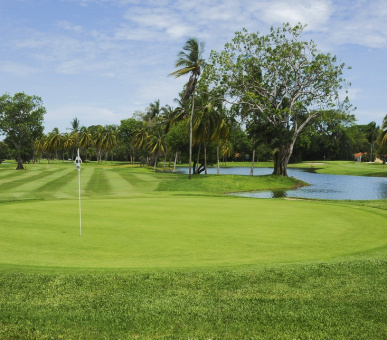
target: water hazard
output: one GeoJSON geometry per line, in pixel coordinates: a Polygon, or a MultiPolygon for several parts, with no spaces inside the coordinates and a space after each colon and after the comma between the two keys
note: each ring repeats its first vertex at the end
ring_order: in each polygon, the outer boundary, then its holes
{"type": "MultiPolygon", "coordinates": [[[[309,172],[308,169],[296,169],[288,168],[288,175],[309,183],[309,186],[288,190],[264,191],[235,193],[235,195],[248,197],[265,198],[289,197],[298,198],[309,198],[339,200],[362,200],[387,199],[387,178],[355,176],[321,174],[309,172]]],[[[234,167],[236,168],[221,168],[221,174],[246,175],[250,175],[250,168],[234,167]]],[[[267,175],[272,173],[272,168],[254,168],[254,176],[267,175]]],[[[216,174],[216,168],[208,168],[208,174],[216,174]]],[[[188,168],[180,168],[184,173],[188,173],[188,168]]]]}

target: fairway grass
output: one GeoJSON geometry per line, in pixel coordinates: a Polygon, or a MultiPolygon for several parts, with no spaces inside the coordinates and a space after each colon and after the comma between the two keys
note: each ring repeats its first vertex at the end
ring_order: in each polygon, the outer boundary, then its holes
{"type": "Polygon", "coordinates": [[[293,179],[277,179],[271,175],[258,178],[235,176],[196,176],[189,182],[185,176],[171,173],[156,173],[148,169],[118,164],[82,164],[81,177],[82,209],[82,236],[79,236],[78,191],[78,175],[73,164],[28,165],[27,171],[16,171],[8,164],[0,167],[0,339],[305,339],[387,339],[387,200],[369,201],[336,201],[261,199],[227,196],[222,193],[245,190],[261,190],[273,187],[292,187],[303,184],[293,179]]]}
{"type": "Polygon", "coordinates": [[[304,162],[295,164],[291,164],[290,167],[303,168],[307,168],[312,169],[319,173],[325,174],[346,175],[357,176],[380,177],[387,177],[387,167],[381,163],[354,162],[352,161],[323,161],[319,162],[304,162]]]}

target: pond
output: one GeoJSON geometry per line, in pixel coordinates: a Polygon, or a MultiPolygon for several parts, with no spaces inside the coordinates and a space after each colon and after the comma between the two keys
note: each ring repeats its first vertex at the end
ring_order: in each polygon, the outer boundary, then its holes
{"type": "MultiPolygon", "coordinates": [[[[309,183],[309,186],[288,190],[264,191],[234,193],[234,195],[249,197],[264,198],[292,197],[297,198],[309,198],[338,200],[360,200],[387,199],[387,178],[377,177],[350,176],[342,175],[334,175],[320,174],[311,172],[306,169],[300,169],[288,168],[288,175],[309,183]]],[[[232,168],[221,168],[221,174],[246,175],[250,175],[250,168],[236,167],[232,168]]],[[[271,174],[273,170],[272,168],[254,168],[254,176],[271,174]]],[[[208,168],[208,174],[216,174],[217,168],[208,168]]],[[[181,172],[188,173],[188,168],[180,168],[181,172]]]]}

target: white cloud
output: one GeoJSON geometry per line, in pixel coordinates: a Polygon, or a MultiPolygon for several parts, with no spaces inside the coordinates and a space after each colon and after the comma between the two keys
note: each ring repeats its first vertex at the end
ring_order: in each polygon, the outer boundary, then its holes
{"type": "Polygon", "coordinates": [[[270,1],[258,2],[254,7],[264,22],[270,25],[275,25],[277,26],[287,22],[293,25],[297,24],[299,22],[303,24],[308,24],[308,30],[320,30],[325,26],[328,21],[332,11],[332,6],[331,1],[321,0],[316,1],[302,0],[298,1],[270,1]]]}
{"type": "MultiPolygon", "coordinates": [[[[46,132],[51,130],[55,127],[69,126],[71,121],[75,116],[79,119],[82,126],[98,125],[119,124],[120,120],[124,119],[128,117],[128,113],[122,112],[116,112],[102,105],[92,103],[89,105],[78,105],[60,106],[52,109],[48,109],[45,119],[46,132]]],[[[61,132],[62,128],[60,128],[61,132]]]]}
{"type": "Polygon", "coordinates": [[[8,74],[19,77],[26,77],[37,73],[41,71],[38,68],[27,65],[14,62],[10,61],[0,61],[0,72],[8,73],[8,74]]]}
{"type": "MultiPolygon", "coordinates": [[[[167,80],[167,74],[173,71],[176,57],[188,37],[193,36],[206,43],[206,58],[211,49],[219,50],[234,36],[234,32],[246,27],[250,32],[260,32],[265,35],[271,26],[278,27],[284,22],[308,24],[303,39],[313,39],[320,49],[336,54],[340,49],[346,51],[349,58],[343,61],[351,65],[351,58],[357,57],[348,53],[351,44],[356,44],[360,51],[363,46],[380,49],[387,48],[387,8],[385,0],[240,0],[197,0],[193,1],[181,0],[60,0],[67,3],[68,13],[53,14],[49,21],[38,24],[29,18],[10,18],[7,24],[7,34],[1,35],[1,45],[4,51],[0,56],[0,71],[5,75],[28,76],[38,72],[44,81],[62,90],[62,81],[79,81],[84,88],[78,87],[80,103],[82,95],[85,102],[95,97],[82,94],[86,89],[98,86],[98,97],[108,96],[104,104],[66,107],[62,105],[62,109],[54,109],[47,118],[67,112],[66,125],[83,107],[86,119],[96,116],[92,112],[100,112],[101,122],[112,123],[118,105],[127,105],[127,112],[145,108],[152,101],[158,99],[164,104],[172,104],[186,79],[167,80]],[[106,95],[102,86],[107,84],[113,89],[106,95]],[[97,17],[85,15],[92,12],[97,17]],[[59,81],[54,79],[59,74],[59,81]]],[[[358,101],[367,97],[367,76],[375,82],[375,75],[354,71],[351,77],[358,89],[350,89],[351,100],[358,101]]],[[[383,67],[377,76],[383,77],[383,67]]],[[[31,9],[43,8],[31,5],[31,9]]],[[[46,83],[37,89],[45,89],[46,83]]],[[[36,86],[33,78],[30,83],[36,86]]]]}
{"type": "Polygon", "coordinates": [[[332,44],[338,45],[349,44],[355,44],[375,48],[383,48],[387,47],[387,8],[385,0],[358,0],[350,3],[346,3],[336,2],[334,9],[335,11],[332,16],[329,28],[329,38],[332,44]]]}
{"type": "Polygon", "coordinates": [[[383,119],[385,117],[386,113],[385,111],[379,110],[372,110],[374,109],[367,110],[361,109],[363,110],[357,110],[353,112],[357,118],[357,124],[367,124],[373,121],[378,125],[382,125],[383,119]]]}
{"type": "Polygon", "coordinates": [[[66,21],[61,21],[57,23],[57,26],[62,29],[70,31],[79,32],[83,31],[83,27],[78,25],[71,24],[70,22],[66,21]]]}

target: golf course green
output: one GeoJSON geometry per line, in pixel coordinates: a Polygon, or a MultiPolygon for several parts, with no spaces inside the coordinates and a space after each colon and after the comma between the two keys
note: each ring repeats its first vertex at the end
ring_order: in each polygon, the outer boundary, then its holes
{"type": "Polygon", "coordinates": [[[234,339],[238,338],[281,339],[307,338],[374,339],[387,337],[386,319],[387,205],[385,201],[330,201],[244,198],[224,195],[224,192],[296,187],[304,184],[293,178],[234,176],[195,176],[190,182],[183,174],[157,173],[149,169],[122,163],[83,164],[81,171],[81,190],[82,232],[81,236],[78,194],[78,173],[73,163],[27,164],[27,171],[15,171],[13,164],[0,164],[0,338],[168,338],[201,339],[205,338],[234,339]]]}
{"type": "Polygon", "coordinates": [[[2,225],[0,237],[3,241],[0,256],[2,263],[31,266],[98,268],[134,268],[171,270],[177,268],[201,268],[217,266],[231,266],[325,260],[361,252],[370,252],[385,245],[387,230],[385,226],[387,214],[376,214],[368,209],[357,209],[353,207],[337,206],[315,202],[282,201],[274,203],[270,200],[256,200],[224,198],[192,197],[184,199],[174,197],[142,198],[85,200],[82,211],[82,237],[79,236],[78,202],[74,200],[38,201],[14,204],[2,204],[2,225]]]}

